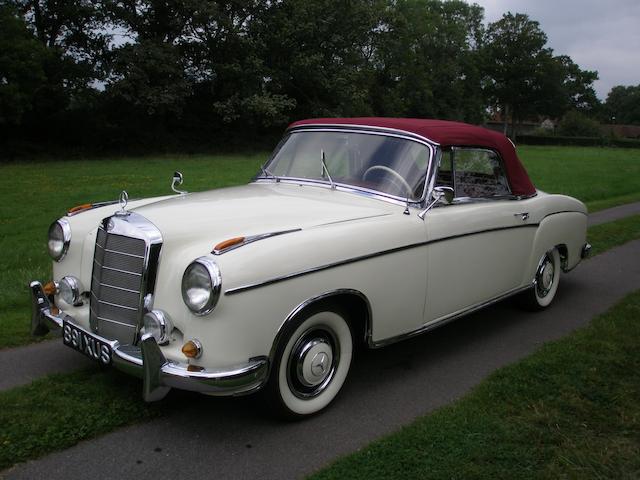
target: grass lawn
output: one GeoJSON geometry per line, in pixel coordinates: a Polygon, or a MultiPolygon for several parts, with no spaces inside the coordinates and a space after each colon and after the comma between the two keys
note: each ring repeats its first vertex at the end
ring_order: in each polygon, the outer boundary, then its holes
{"type": "Polygon", "coordinates": [[[591,255],[596,255],[605,251],[615,246],[620,245],[635,239],[640,238],[640,214],[615,221],[590,227],[588,230],[588,240],[592,246],[592,250],[591,255]]]}
{"type": "Polygon", "coordinates": [[[640,149],[627,149],[584,147],[526,146],[519,146],[518,154],[525,165],[536,187],[550,193],[563,193],[578,198],[587,204],[591,212],[626,203],[640,201],[640,149]]]}
{"type": "MultiPolygon", "coordinates": [[[[256,173],[269,154],[265,152],[249,156],[223,156],[217,155],[179,156],[36,162],[0,165],[0,249],[3,253],[0,265],[0,348],[19,345],[35,341],[29,334],[29,298],[27,283],[34,279],[48,280],[50,276],[50,261],[46,251],[46,236],[48,225],[72,206],[88,202],[116,199],[121,189],[126,189],[132,199],[170,193],[170,180],[175,169],[181,170],[185,177],[184,189],[194,191],[245,183],[256,173]]],[[[522,146],[519,152],[537,187],[548,192],[560,192],[575,196],[586,202],[591,210],[640,199],[640,149],[617,149],[570,147],[536,147],[522,146]]]]}
{"type": "Polygon", "coordinates": [[[373,443],[356,453],[345,457],[310,478],[314,480],[341,479],[521,479],[525,478],[630,479],[640,477],[640,340],[640,291],[632,294],[610,311],[594,320],[589,326],[559,341],[547,344],[529,357],[513,365],[498,370],[462,399],[421,418],[399,431],[373,443]]]}
{"type": "Polygon", "coordinates": [[[141,400],[139,380],[111,371],[101,372],[97,368],[70,374],[53,375],[37,380],[29,385],[0,393],[0,462],[0,471],[20,462],[35,458],[55,450],[68,448],[82,440],[110,431],[120,426],[157,417],[169,408],[169,402],[146,404],[141,400]]]}
{"type": "MultiPolygon", "coordinates": [[[[69,374],[52,375],[37,380],[31,384],[0,393],[0,461],[0,470],[19,462],[38,457],[52,451],[66,448],[80,441],[108,432],[124,425],[157,417],[182,408],[180,396],[175,394],[160,403],[146,404],[141,400],[141,381],[112,370],[102,371],[96,368],[69,374]]],[[[548,371],[556,383],[566,381],[565,377],[555,377],[560,369],[567,378],[578,377],[591,366],[580,364],[586,352],[578,351],[578,346],[584,346],[583,338],[586,333],[577,333],[562,341],[570,345],[569,352],[579,352],[574,356],[561,357],[556,354],[566,347],[546,347],[534,356],[532,367],[525,361],[513,367],[507,367],[508,375],[503,378],[502,370],[487,381],[491,385],[496,384],[495,377],[503,379],[498,383],[500,390],[483,394],[493,402],[504,400],[505,390],[511,380],[520,389],[525,381],[528,390],[544,384],[547,373],[540,358],[545,358],[547,351],[556,352],[554,359],[560,364],[551,363],[548,371]],[[532,374],[537,367],[541,369],[532,374]]],[[[638,294],[595,322],[587,331],[593,331],[595,327],[599,335],[604,332],[600,340],[613,349],[620,349],[616,342],[629,322],[637,319],[640,312],[640,292],[638,294]]],[[[589,228],[589,240],[595,242],[594,252],[599,253],[640,236],[640,216],[635,216],[630,226],[627,219],[589,228]],[[601,245],[597,243],[599,238],[606,239],[601,245]]],[[[621,386],[616,384],[625,371],[616,372],[610,377],[611,369],[598,369],[594,368],[590,388],[602,387],[603,393],[589,391],[586,395],[596,396],[605,395],[599,402],[609,401],[611,395],[618,396],[621,386]]],[[[627,368],[629,361],[640,362],[637,351],[640,340],[640,324],[636,321],[628,331],[629,335],[628,342],[635,342],[635,359],[625,358],[629,353],[628,345],[624,344],[625,349],[606,357],[621,369],[627,368]]],[[[376,448],[383,448],[376,443],[358,457],[349,457],[321,475],[333,478],[349,477],[342,468],[351,462],[365,462],[377,454],[376,448]]],[[[425,449],[440,442],[443,438],[431,436],[426,441],[416,440],[416,436],[422,435],[425,427],[411,426],[408,435],[402,432],[381,442],[395,442],[398,436],[409,435],[397,448],[402,449],[406,443],[415,441],[425,449]]],[[[640,405],[636,404],[633,420],[636,426],[636,449],[640,444],[640,432],[637,427],[640,420],[640,405]]],[[[437,432],[445,432],[448,425],[441,419],[442,413],[438,413],[440,420],[421,419],[417,422],[436,422],[437,432]]],[[[501,455],[515,456],[516,452],[507,451],[514,446],[514,438],[506,438],[501,455]]],[[[482,438],[486,431],[463,433],[472,439],[476,436],[481,439],[483,445],[490,440],[503,441],[499,438],[482,438]]],[[[392,468],[397,469],[399,478],[413,478],[413,472],[403,473],[405,466],[396,464],[392,468]]],[[[492,428],[502,412],[487,419],[486,428],[492,428]]],[[[492,435],[501,435],[516,428],[513,424],[492,433],[492,435]]],[[[555,404],[550,407],[543,402],[533,404],[533,409],[558,408],[555,404]]],[[[189,408],[195,408],[193,396],[185,392],[189,408]]],[[[535,417],[530,416],[515,417],[525,423],[535,417]]],[[[459,440],[457,436],[446,440],[449,446],[459,440]]],[[[474,419],[462,417],[458,421],[465,423],[474,419]]],[[[549,412],[538,412],[542,421],[549,412]]],[[[456,432],[460,425],[454,423],[452,432],[456,432]]],[[[480,386],[481,392],[494,387],[480,386]]],[[[470,415],[470,410],[462,410],[462,415],[470,415]]],[[[470,471],[462,477],[474,476],[470,471]]],[[[492,405],[485,404],[483,408],[491,409],[492,405]]],[[[587,338],[599,338],[589,333],[587,338]]],[[[606,423],[608,418],[601,418],[600,422],[606,423]]],[[[515,408],[510,402],[506,409],[515,408]]],[[[603,360],[599,357],[592,362],[598,362],[603,360]]],[[[640,370],[636,369],[635,375],[640,375],[640,370]]],[[[417,447],[412,446],[410,451],[414,452],[417,447]]],[[[460,449],[466,448],[466,444],[461,444],[460,449]]],[[[422,451],[419,455],[423,457],[427,454],[422,451]]],[[[640,400],[640,395],[636,395],[636,402],[640,400]]],[[[458,419],[459,413],[455,413],[454,419],[458,419]]],[[[572,418],[567,416],[563,421],[568,421],[572,418]]],[[[454,421],[446,416],[445,421],[454,421]]],[[[440,451],[435,450],[435,459],[440,451]]],[[[501,478],[510,478],[509,474],[501,478]]],[[[635,386],[640,389],[640,382],[635,386]]],[[[429,429],[435,424],[428,424],[429,429]]],[[[518,449],[525,447],[517,445],[518,449]]],[[[428,460],[422,459],[422,464],[428,460]]]]}

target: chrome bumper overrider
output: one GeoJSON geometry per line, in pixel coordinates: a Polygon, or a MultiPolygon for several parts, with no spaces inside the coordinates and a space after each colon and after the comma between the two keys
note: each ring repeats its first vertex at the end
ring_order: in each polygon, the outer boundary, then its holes
{"type": "Polygon", "coordinates": [[[175,388],[216,395],[238,395],[250,393],[258,389],[266,382],[268,371],[268,357],[251,358],[246,364],[226,369],[202,369],[166,359],[152,335],[143,335],[138,346],[130,345],[122,345],[117,341],[102,338],[78,325],[73,318],[61,310],[55,309],[43,290],[41,282],[35,281],[30,284],[32,299],[32,334],[37,335],[44,335],[51,329],[60,329],[65,322],[110,346],[112,350],[112,362],[114,367],[128,374],[143,378],[143,396],[146,401],[154,401],[162,399],[171,388],[175,388]]]}

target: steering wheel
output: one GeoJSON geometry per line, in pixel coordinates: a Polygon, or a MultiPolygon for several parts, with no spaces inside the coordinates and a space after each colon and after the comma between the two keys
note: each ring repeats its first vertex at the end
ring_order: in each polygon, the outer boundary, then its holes
{"type": "Polygon", "coordinates": [[[401,184],[406,190],[409,195],[413,195],[413,191],[411,187],[405,179],[397,172],[391,168],[383,165],[373,165],[364,172],[362,176],[362,180],[365,180],[368,174],[373,171],[378,170],[382,170],[382,171],[392,175],[395,179],[399,180],[401,184]]]}

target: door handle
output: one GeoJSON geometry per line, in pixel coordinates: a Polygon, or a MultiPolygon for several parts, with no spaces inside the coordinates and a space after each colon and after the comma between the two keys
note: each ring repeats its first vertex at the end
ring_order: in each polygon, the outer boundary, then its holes
{"type": "Polygon", "coordinates": [[[520,213],[515,213],[514,216],[516,217],[520,217],[522,221],[526,221],[529,217],[529,213],[527,212],[524,212],[520,213]]]}

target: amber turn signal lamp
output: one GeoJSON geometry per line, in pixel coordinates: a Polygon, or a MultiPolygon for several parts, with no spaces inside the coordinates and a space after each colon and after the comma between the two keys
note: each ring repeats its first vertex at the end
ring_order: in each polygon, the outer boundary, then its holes
{"type": "Polygon", "coordinates": [[[82,212],[82,211],[90,209],[94,206],[93,205],[89,203],[85,204],[82,204],[74,207],[68,210],[67,215],[71,215],[82,212]]]}
{"type": "Polygon", "coordinates": [[[236,237],[223,241],[214,246],[214,251],[221,251],[241,243],[245,241],[245,237],[236,237]]]}
{"type": "Polygon", "coordinates": [[[194,339],[195,340],[190,340],[184,344],[182,348],[182,352],[186,357],[191,358],[197,358],[201,355],[202,347],[199,341],[194,339]]]}
{"type": "Polygon", "coordinates": [[[57,293],[58,288],[55,282],[51,281],[46,283],[43,287],[43,292],[44,290],[45,295],[49,296],[53,295],[57,293]]]}

